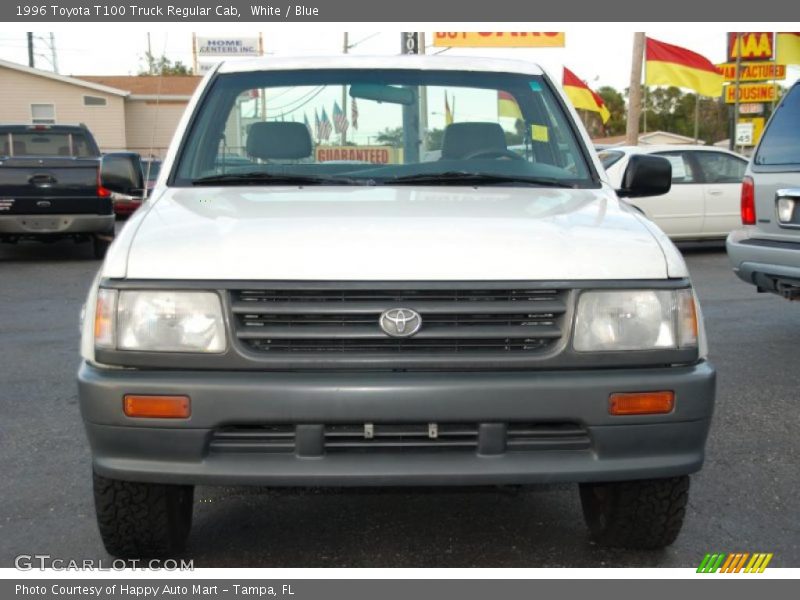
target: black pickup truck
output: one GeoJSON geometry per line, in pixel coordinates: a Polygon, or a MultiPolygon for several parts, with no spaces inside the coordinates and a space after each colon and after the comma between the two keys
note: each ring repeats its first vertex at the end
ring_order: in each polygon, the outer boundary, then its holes
{"type": "Polygon", "coordinates": [[[111,190],[102,185],[100,172],[103,161],[98,147],[89,130],[84,125],[0,125],[0,242],[13,243],[23,240],[53,241],[69,237],[77,242],[93,242],[95,257],[102,258],[114,237],[114,215],[111,190]]]}

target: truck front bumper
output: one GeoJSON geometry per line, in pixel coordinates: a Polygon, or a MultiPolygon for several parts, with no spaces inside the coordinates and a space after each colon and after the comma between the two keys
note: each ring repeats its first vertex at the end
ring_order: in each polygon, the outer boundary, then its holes
{"type": "Polygon", "coordinates": [[[715,371],[707,361],[679,367],[534,372],[182,372],[103,369],[84,363],[79,370],[80,405],[92,451],[95,471],[107,477],[137,481],[194,484],[245,484],[273,486],[476,485],[629,480],[687,474],[701,469],[714,401],[715,371]],[[422,423],[445,431],[448,424],[460,424],[476,434],[473,447],[451,447],[431,439],[429,447],[371,447],[368,430],[422,423]],[[187,395],[191,398],[191,417],[184,419],[129,418],[122,413],[124,394],[187,395]],[[674,390],[676,407],[669,415],[611,416],[608,409],[610,393],[674,390]],[[346,451],[328,447],[328,433],[338,425],[365,432],[362,446],[346,451]],[[291,431],[292,441],[288,450],[257,443],[265,425],[291,431]],[[511,441],[512,432],[540,427],[546,432],[530,442],[511,441]],[[225,445],[225,432],[232,428],[244,443],[225,445]]]}
{"type": "Polygon", "coordinates": [[[60,215],[0,215],[0,235],[24,236],[53,235],[88,234],[92,233],[103,234],[113,233],[115,222],[114,214],[103,215],[91,214],[64,214],[60,215]]]}

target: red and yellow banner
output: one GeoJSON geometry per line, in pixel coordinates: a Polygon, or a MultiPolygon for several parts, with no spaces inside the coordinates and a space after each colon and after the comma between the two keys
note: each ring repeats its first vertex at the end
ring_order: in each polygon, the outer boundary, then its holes
{"type": "Polygon", "coordinates": [[[597,93],[592,90],[578,77],[570,70],[564,67],[563,72],[563,83],[564,91],[576,109],[581,109],[599,113],[603,123],[606,123],[610,117],[610,113],[603,100],[597,93]]]}
{"type": "Polygon", "coordinates": [[[434,46],[439,47],[496,47],[500,48],[515,47],[565,47],[565,32],[434,32],[434,46]]]}
{"type": "Polygon", "coordinates": [[[795,65],[800,64],[800,32],[778,32],[776,41],[777,49],[776,57],[778,62],[782,63],[795,65]]]}
{"type": "Polygon", "coordinates": [[[516,100],[512,95],[507,92],[498,90],[498,116],[517,119],[523,119],[522,113],[516,100]]]}
{"type": "Polygon", "coordinates": [[[699,94],[712,97],[718,97],[722,94],[723,76],[719,69],[702,55],[681,47],[647,38],[646,43],[646,67],[645,84],[650,85],[668,85],[691,89],[699,94]]]}

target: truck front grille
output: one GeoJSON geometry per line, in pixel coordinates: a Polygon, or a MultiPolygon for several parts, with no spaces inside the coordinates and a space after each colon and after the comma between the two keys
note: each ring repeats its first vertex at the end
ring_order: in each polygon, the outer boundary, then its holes
{"type": "Polygon", "coordinates": [[[436,354],[479,353],[495,354],[518,353],[542,353],[562,339],[568,292],[554,289],[468,289],[282,290],[236,290],[230,295],[236,336],[249,350],[270,355],[296,353],[403,353],[436,354]],[[390,337],[381,328],[379,322],[382,312],[395,308],[412,309],[421,315],[421,328],[412,337],[390,337]]]}
{"type": "Polygon", "coordinates": [[[534,452],[558,450],[584,450],[590,447],[591,442],[588,430],[579,424],[571,422],[522,422],[500,423],[373,423],[229,425],[213,431],[208,449],[212,453],[242,453],[295,454],[303,456],[319,456],[329,454],[375,454],[421,452],[467,452],[485,455],[496,455],[511,452],[534,452]]]}

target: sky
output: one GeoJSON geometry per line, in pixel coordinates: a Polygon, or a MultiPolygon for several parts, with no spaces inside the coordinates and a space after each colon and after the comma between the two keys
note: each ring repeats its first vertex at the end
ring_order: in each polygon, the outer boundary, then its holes
{"type": "MultiPolygon", "coordinates": [[[[450,49],[445,54],[513,58],[537,62],[557,76],[565,65],[593,87],[609,85],[621,90],[629,85],[633,26],[583,26],[566,27],[566,47],[534,49],[450,49]]],[[[59,72],[68,75],[115,75],[134,74],[142,67],[148,41],[146,25],[86,27],[78,25],[54,31],[59,72]]],[[[343,31],[334,24],[319,28],[276,27],[262,31],[265,53],[269,55],[328,55],[342,52],[343,31]]],[[[646,29],[648,36],[699,52],[716,63],[725,61],[726,45],[724,24],[715,30],[707,24],[677,24],[673,26],[658,24],[660,28],[646,29]]],[[[153,31],[149,38],[154,55],[165,54],[171,59],[192,65],[192,31],[184,26],[153,31]]],[[[352,54],[397,54],[400,46],[400,31],[376,28],[349,32],[352,54]]],[[[0,58],[27,64],[26,32],[4,29],[0,24],[0,58]]],[[[49,32],[36,32],[37,67],[49,69],[49,32]]],[[[216,28],[204,24],[198,35],[228,35],[234,33],[229,26],[221,25],[216,28]]],[[[238,26],[235,32],[241,35],[258,35],[259,31],[238,26]]],[[[790,69],[786,83],[800,76],[800,69],[790,69]]],[[[427,53],[438,53],[442,48],[428,47],[427,53]]],[[[428,43],[433,39],[432,32],[427,31],[428,43]]]]}

